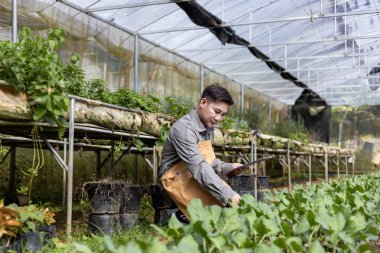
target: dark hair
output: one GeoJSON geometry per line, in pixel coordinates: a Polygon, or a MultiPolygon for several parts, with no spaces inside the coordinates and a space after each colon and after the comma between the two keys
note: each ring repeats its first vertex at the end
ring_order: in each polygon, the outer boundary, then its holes
{"type": "Polygon", "coordinates": [[[205,88],[203,92],[202,93],[201,98],[205,98],[209,100],[211,100],[215,102],[224,102],[228,104],[228,105],[232,105],[235,103],[234,102],[230,94],[225,88],[220,86],[219,84],[215,83],[205,88]]]}

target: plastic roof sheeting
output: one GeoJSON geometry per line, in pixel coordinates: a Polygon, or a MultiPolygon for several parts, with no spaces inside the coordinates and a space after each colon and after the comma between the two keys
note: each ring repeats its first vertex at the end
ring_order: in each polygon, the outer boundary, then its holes
{"type": "MultiPolygon", "coordinates": [[[[376,76],[369,75],[370,71],[380,63],[380,14],[380,0],[339,1],[335,0],[271,0],[232,0],[196,0],[198,4],[221,20],[235,31],[237,35],[243,38],[327,101],[330,105],[346,104],[356,106],[362,104],[380,104],[380,85],[376,76]]],[[[80,0],[63,0],[62,2],[98,17],[156,43],[193,61],[216,71],[242,84],[288,104],[293,104],[303,90],[273,71],[261,60],[254,57],[245,47],[229,44],[223,45],[209,29],[195,25],[187,15],[174,1],[166,0],[80,0]]]]}

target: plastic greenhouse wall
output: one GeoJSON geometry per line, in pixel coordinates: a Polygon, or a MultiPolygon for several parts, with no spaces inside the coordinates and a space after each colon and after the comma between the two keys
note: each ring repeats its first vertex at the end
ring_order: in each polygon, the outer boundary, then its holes
{"type": "MultiPolygon", "coordinates": [[[[87,79],[98,78],[104,80],[107,87],[113,91],[123,87],[134,90],[134,58],[135,36],[93,17],[58,2],[44,1],[37,1],[30,5],[21,4],[18,10],[19,14],[18,27],[28,25],[35,33],[44,34],[47,29],[53,27],[62,27],[66,32],[66,41],[60,54],[65,61],[73,52],[79,53],[81,57],[80,67],[85,71],[87,79]]],[[[201,71],[199,65],[139,38],[138,43],[138,73],[137,92],[144,94],[152,94],[159,97],[172,96],[183,96],[191,98],[196,105],[200,96],[201,71]]],[[[241,85],[217,73],[205,68],[203,77],[204,87],[217,82],[229,90],[235,102],[230,111],[230,115],[235,116],[241,111],[245,111],[264,104],[268,104],[268,98],[248,88],[244,89],[244,101],[243,108],[240,108],[241,100],[241,85]]],[[[2,1],[0,11],[1,16],[0,23],[0,39],[11,39],[11,1],[2,1]]],[[[284,107],[288,107],[271,100],[271,110],[274,121],[280,119],[284,114],[284,107]]]]}

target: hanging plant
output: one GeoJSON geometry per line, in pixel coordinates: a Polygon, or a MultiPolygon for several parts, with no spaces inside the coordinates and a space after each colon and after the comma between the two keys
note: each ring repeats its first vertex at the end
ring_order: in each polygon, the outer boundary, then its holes
{"type": "Polygon", "coordinates": [[[17,91],[24,92],[27,96],[29,104],[33,110],[33,119],[36,121],[54,123],[58,126],[58,136],[62,137],[67,123],[63,116],[69,107],[69,99],[64,90],[65,83],[64,72],[64,67],[57,52],[60,46],[65,41],[63,29],[52,29],[48,31],[46,37],[38,36],[32,37],[31,30],[25,27],[20,30],[18,42],[4,41],[0,42],[0,78],[8,83],[13,85],[17,91]]]}

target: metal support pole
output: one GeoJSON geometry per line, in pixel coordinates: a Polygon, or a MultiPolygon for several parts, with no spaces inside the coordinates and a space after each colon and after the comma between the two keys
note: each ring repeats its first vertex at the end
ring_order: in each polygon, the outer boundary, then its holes
{"type": "Polygon", "coordinates": [[[74,148],[74,129],[75,99],[71,98],[70,103],[69,125],[69,148],[68,173],[67,206],[67,228],[66,226],[67,240],[71,242],[72,222],[72,209],[73,187],[73,170],[74,148]]]}
{"type": "MultiPolygon", "coordinates": [[[[66,198],[67,184],[67,175],[68,171],[67,170],[63,170],[63,188],[62,205],[64,208],[65,204],[66,198]]],[[[63,143],[64,144],[63,149],[63,160],[67,167],[67,138],[64,138],[63,143]]]]}
{"type": "Polygon", "coordinates": [[[15,146],[11,146],[10,151],[10,169],[9,188],[8,199],[13,202],[14,201],[16,200],[16,148],[15,146]]]}
{"type": "Polygon", "coordinates": [[[272,117],[272,99],[270,96],[268,100],[269,107],[268,112],[269,121],[269,125],[271,125],[272,117]]]}
{"type": "Polygon", "coordinates": [[[200,97],[204,89],[204,66],[202,65],[200,65],[200,97]]]}
{"type": "Polygon", "coordinates": [[[101,168],[102,167],[101,163],[102,165],[101,160],[101,152],[100,150],[96,150],[95,152],[97,157],[96,168],[96,179],[100,179],[101,177],[101,168]]]}
{"type": "Polygon", "coordinates": [[[343,122],[341,122],[340,124],[339,122],[338,135],[338,147],[341,148],[341,140],[342,128],[343,122]]]}
{"type": "Polygon", "coordinates": [[[338,153],[337,155],[337,173],[339,179],[340,177],[340,157],[338,153]]]}
{"type": "Polygon", "coordinates": [[[242,114],[244,110],[244,84],[241,84],[240,89],[240,114],[242,114]]]}
{"type": "MultiPolygon", "coordinates": [[[[254,196],[257,201],[257,164],[255,164],[254,167],[254,172],[252,166],[251,167],[251,175],[254,175],[254,190],[255,196],[254,196]]],[[[257,159],[257,149],[256,144],[252,139],[251,146],[251,161],[253,161],[257,159]]]]}
{"type": "Polygon", "coordinates": [[[110,152],[111,156],[110,165],[109,177],[112,178],[113,173],[114,161],[114,154],[115,146],[115,142],[116,141],[112,140],[111,150],[110,152]]]}
{"type": "Polygon", "coordinates": [[[288,142],[287,149],[287,155],[288,171],[288,186],[289,192],[292,188],[291,175],[291,166],[290,151],[289,144],[288,142]]]}
{"type": "Polygon", "coordinates": [[[325,157],[325,181],[328,182],[328,155],[326,151],[324,155],[325,157]]]}
{"type": "Polygon", "coordinates": [[[62,168],[66,171],[68,170],[67,166],[63,159],[62,159],[58,153],[53,147],[47,140],[47,139],[43,137],[43,142],[44,142],[46,146],[52,154],[53,156],[57,161],[62,168]]]}
{"type": "Polygon", "coordinates": [[[348,177],[348,159],[346,155],[345,157],[345,162],[346,174],[348,177]]]}
{"type": "Polygon", "coordinates": [[[138,92],[138,63],[139,59],[138,48],[138,35],[135,35],[134,46],[134,86],[133,88],[135,92],[138,92]]]}
{"type": "Polygon", "coordinates": [[[157,184],[158,171],[157,156],[156,145],[154,145],[153,148],[153,184],[157,184]]]}
{"type": "Polygon", "coordinates": [[[16,43],[18,39],[17,40],[18,34],[17,36],[18,31],[17,14],[17,0],[12,0],[12,42],[15,43],[16,43]]]}
{"type": "Polygon", "coordinates": [[[309,183],[311,183],[311,155],[309,155],[308,158],[308,162],[309,176],[309,183]]]}
{"type": "Polygon", "coordinates": [[[353,156],[352,163],[352,176],[354,176],[355,170],[355,156],[353,156]]]}

